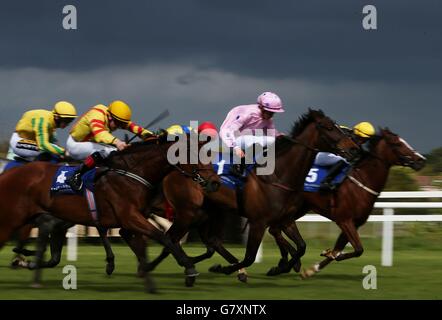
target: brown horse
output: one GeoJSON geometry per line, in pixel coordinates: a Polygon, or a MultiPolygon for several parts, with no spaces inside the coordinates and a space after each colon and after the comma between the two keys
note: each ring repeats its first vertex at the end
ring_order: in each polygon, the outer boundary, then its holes
{"type": "MultiPolygon", "coordinates": [[[[180,182],[183,178],[175,173],[169,175],[163,182],[164,195],[176,212],[175,220],[167,233],[176,244],[193,224],[201,224],[200,233],[203,240],[210,249],[207,253],[194,259],[194,263],[211,256],[213,249],[220,253],[232,265],[225,267],[217,267],[211,270],[228,274],[248,266],[254,262],[257,250],[267,226],[278,225],[289,221],[292,214],[300,204],[300,196],[304,180],[318,150],[333,150],[347,157],[353,156],[358,147],[337,125],[320,111],[310,110],[295,125],[290,135],[277,139],[275,171],[272,175],[264,177],[259,176],[253,171],[248,177],[239,200],[236,191],[223,186],[216,192],[204,195],[201,190],[190,185],[180,182]],[[248,217],[249,225],[249,234],[246,253],[244,260],[240,262],[222,246],[220,235],[223,226],[221,220],[224,216],[224,211],[233,209],[236,213],[248,217]]],[[[170,253],[165,248],[160,256],[149,264],[151,270],[170,253]]],[[[142,245],[134,245],[134,252],[139,256],[142,252],[142,245]]]]}
{"type": "MultiPolygon", "coordinates": [[[[182,164],[178,166],[171,166],[166,157],[167,151],[172,142],[161,144],[150,144],[142,143],[134,144],[122,152],[116,152],[109,157],[106,164],[109,169],[103,173],[96,183],[95,190],[96,201],[99,214],[99,225],[103,228],[110,228],[121,227],[136,234],[142,234],[161,243],[170,250],[180,265],[185,267],[186,285],[192,285],[198,274],[193,265],[183,252],[181,247],[171,242],[170,238],[147,221],[142,215],[142,211],[147,208],[154,193],[154,189],[168,173],[178,168],[182,172],[193,176],[198,169],[198,165],[192,165],[182,164]]],[[[96,226],[97,222],[91,216],[85,198],[80,195],[63,195],[51,196],[49,191],[52,180],[58,166],[42,162],[35,162],[22,167],[11,169],[0,176],[0,199],[9,199],[0,203],[0,248],[4,245],[14,231],[30,222],[43,212],[48,212],[61,219],[79,224],[96,226]]]]}
{"type": "MultiPolygon", "coordinates": [[[[302,277],[309,277],[318,272],[331,262],[344,260],[362,255],[363,249],[357,230],[361,225],[365,224],[373,208],[375,201],[385,185],[391,166],[397,165],[410,167],[415,170],[419,170],[425,166],[425,158],[414,150],[407,142],[386,128],[380,130],[380,135],[371,139],[369,150],[348,174],[348,176],[335,192],[321,193],[303,192],[304,204],[293,218],[298,219],[303,216],[309,211],[313,211],[333,221],[340,227],[341,231],[333,250],[327,249],[321,255],[327,257],[323,261],[309,268],[302,273],[302,277]],[[347,253],[341,252],[349,241],[355,251],[347,253]]],[[[280,232],[286,228],[293,229],[291,233],[298,235],[292,239],[301,250],[301,256],[305,251],[305,243],[297,229],[294,220],[282,228],[277,226],[270,228],[269,232],[273,235],[280,249],[282,257],[278,265],[269,270],[268,275],[274,275],[289,272],[300,257],[299,252],[288,262],[288,251],[294,252],[294,248],[285,240],[280,232]]]]}

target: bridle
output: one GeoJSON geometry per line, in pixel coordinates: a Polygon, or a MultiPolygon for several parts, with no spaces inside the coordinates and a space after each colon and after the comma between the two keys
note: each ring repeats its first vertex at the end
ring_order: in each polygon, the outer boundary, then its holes
{"type": "MultiPolygon", "coordinates": [[[[331,131],[333,130],[333,128],[329,128],[322,124],[320,120],[319,122],[315,122],[315,126],[318,130],[319,134],[319,138],[328,144],[330,144],[329,140],[325,138],[323,134],[324,130],[331,131]]],[[[281,189],[288,192],[295,192],[296,190],[290,187],[285,185],[275,173],[273,174],[276,178],[277,182],[270,182],[269,184],[273,186],[281,189]]],[[[298,139],[289,137],[288,135],[283,137],[294,144],[298,144],[314,152],[320,152],[319,149],[311,146],[298,139]]],[[[332,147],[340,153],[345,153],[341,145],[340,147],[340,141],[334,141],[332,147]]],[[[338,129],[340,133],[346,136],[345,132],[334,122],[334,127],[338,129]]]]}

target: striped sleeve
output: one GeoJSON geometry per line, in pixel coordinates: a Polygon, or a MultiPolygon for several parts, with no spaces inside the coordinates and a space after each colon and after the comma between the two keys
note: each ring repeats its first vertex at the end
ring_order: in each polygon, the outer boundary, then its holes
{"type": "Polygon", "coordinates": [[[129,122],[127,129],[128,130],[133,133],[142,138],[149,135],[153,135],[154,134],[150,131],[141,127],[136,124],[132,122],[129,122]]]}
{"type": "Polygon", "coordinates": [[[35,133],[37,142],[39,149],[56,155],[63,155],[65,150],[61,147],[55,144],[50,142],[50,129],[48,121],[44,117],[32,118],[32,126],[35,133]]]}

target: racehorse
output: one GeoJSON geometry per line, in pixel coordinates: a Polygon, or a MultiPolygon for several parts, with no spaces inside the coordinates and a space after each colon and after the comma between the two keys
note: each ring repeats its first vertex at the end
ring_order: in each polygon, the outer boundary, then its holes
{"type": "MultiPolygon", "coordinates": [[[[390,168],[395,165],[410,167],[417,171],[423,168],[425,164],[425,158],[417,152],[404,140],[386,128],[380,130],[380,135],[371,138],[369,151],[365,153],[359,162],[347,173],[348,177],[341,184],[335,192],[303,192],[304,204],[295,214],[294,219],[298,219],[303,216],[309,211],[313,211],[335,222],[342,229],[333,250],[328,249],[320,254],[327,258],[303,271],[301,275],[305,278],[312,276],[333,261],[338,261],[361,256],[363,252],[363,247],[357,231],[359,227],[365,224],[374,206],[376,199],[386,184],[390,168]],[[355,251],[347,253],[341,252],[349,241],[355,251]]],[[[280,249],[282,257],[277,266],[273,267],[268,271],[268,275],[276,275],[290,271],[304,253],[306,246],[304,241],[297,230],[295,220],[291,220],[288,225],[271,227],[269,231],[274,237],[280,249]],[[281,233],[282,228],[295,229],[291,232],[297,236],[291,238],[301,250],[289,261],[287,251],[294,252],[294,248],[285,240],[281,233]]]]}
{"type": "MultiPolygon", "coordinates": [[[[308,110],[294,126],[290,135],[278,138],[276,144],[276,156],[275,171],[272,175],[264,177],[258,176],[254,171],[248,176],[241,194],[222,185],[218,191],[204,195],[201,190],[181,182],[182,178],[174,172],[164,179],[163,186],[164,196],[170,203],[176,213],[174,221],[167,233],[171,236],[172,241],[178,244],[180,240],[189,229],[192,224],[200,223],[200,235],[208,247],[207,253],[193,259],[194,263],[211,256],[214,249],[223,256],[231,264],[230,266],[213,268],[212,271],[228,274],[248,266],[254,262],[256,253],[267,226],[278,225],[290,220],[292,214],[300,204],[300,196],[304,180],[316,154],[319,150],[326,151],[333,151],[350,158],[360,149],[333,121],[324,115],[322,111],[308,110]],[[220,236],[223,226],[221,219],[225,216],[223,211],[233,209],[236,213],[248,217],[249,233],[246,253],[244,260],[240,262],[223,247],[220,236]]],[[[168,249],[163,249],[162,255],[148,264],[152,270],[169,254],[168,249]]],[[[139,257],[142,253],[142,245],[133,245],[133,250],[139,257]]]]}
{"type": "MultiPolygon", "coordinates": [[[[192,176],[197,175],[199,165],[185,164],[171,165],[166,158],[167,151],[173,142],[155,144],[149,143],[135,143],[122,152],[116,152],[106,159],[107,170],[101,172],[95,186],[95,195],[99,216],[98,223],[103,229],[121,227],[136,234],[142,234],[161,243],[170,250],[180,265],[185,267],[186,285],[192,286],[198,274],[193,265],[186,256],[181,247],[171,242],[170,238],[147,221],[140,212],[148,207],[156,187],[165,176],[173,170],[178,169],[181,173],[192,176]]],[[[97,222],[91,216],[85,198],[81,195],[63,195],[51,196],[49,191],[53,176],[57,170],[58,166],[42,162],[35,162],[22,167],[12,169],[0,176],[0,199],[8,199],[0,203],[0,248],[4,245],[14,230],[30,222],[43,212],[48,212],[61,219],[78,224],[97,226],[97,222]]],[[[151,283],[151,279],[146,273],[146,283],[151,283]]]]}

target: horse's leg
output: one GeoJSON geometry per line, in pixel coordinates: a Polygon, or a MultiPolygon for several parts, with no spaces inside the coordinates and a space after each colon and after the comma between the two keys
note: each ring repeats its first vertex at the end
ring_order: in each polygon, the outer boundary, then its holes
{"type": "Polygon", "coordinates": [[[229,274],[242,268],[248,267],[254,263],[258,249],[261,243],[266,228],[265,224],[261,223],[254,222],[249,224],[249,229],[247,245],[245,257],[244,257],[243,261],[227,266],[221,267],[221,272],[225,274],[229,274]]]}
{"type": "Polygon", "coordinates": [[[289,262],[289,269],[294,268],[295,272],[299,272],[301,267],[301,262],[300,258],[305,254],[306,248],[306,244],[300,233],[294,220],[284,227],[284,233],[297,245],[297,250],[291,251],[292,258],[289,262]]]}
{"type": "Polygon", "coordinates": [[[267,273],[268,276],[273,276],[278,275],[282,273],[286,273],[290,272],[291,268],[290,269],[289,265],[288,254],[290,249],[295,250],[287,240],[282,236],[281,229],[278,227],[270,227],[269,232],[274,238],[279,248],[281,254],[281,258],[277,266],[271,268],[267,273]]]}
{"type": "Polygon", "coordinates": [[[147,260],[147,253],[146,255],[147,244],[142,235],[134,234],[129,230],[121,228],[119,232],[120,235],[125,241],[136,256],[138,261],[138,265],[137,276],[140,277],[145,277],[147,273],[143,270],[146,268],[147,260]]]}
{"type": "Polygon", "coordinates": [[[153,239],[157,241],[169,249],[169,250],[173,255],[180,266],[185,266],[186,286],[192,286],[198,273],[195,269],[194,266],[188,258],[179,244],[174,244],[168,235],[166,235],[149,222],[137,211],[135,211],[129,215],[130,218],[123,222],[123,227],[132,231],[146,235],[149,238],[153,239]]]}
{"type": "Polygon", "coordinates": [[[189,258],[192,262],[192,263],[196,264],[204,260],[208,259],[212,257],[215,251],[215,249],[209,244],[208,239],[208,234],[210,230],[210,227],[209,220],[208,220],[203,223],[199,225],[197,229],[199,234],[202,241],[206,246],[206,252],[200,255],[193,257],[189,257],[189,258]]]}
{"type": "Polygon", "coordinates": [[[354,250],[353,252],[347,253],[343,253],[339,252],[335,257],[335,261],[340,261],[348,259],[355,257],[358,257],[362,255],[364,250],[356,227],[353,221],[349,220],[338,224],[338,225],[345,234],[348,240],[351,244],[354,250]]]}
{"type": "Polygon", "coordinates": [[[60,263],[61,259],[63,245],[66,237],[66,233],[69,228],[73,226],[73,223],[68,223],[63,221],[62,223],[58,223],[53,229],[51,233],[50,243],[51,257],[47,262],[42,262],[40,268],[52,268],[56,266],[60,263]]]}
{"type": "Polygon", "coordinates": [[[42,270],[41,267],[49,239],[50,234],[53,228],[53,224],[52,221],[46,219],[46,217],[42,217],[42,221],[39,225],[39,233],[37,239],[35,261],[34,263],[31,262],[28,267],[32,270],[35,270],[33,280],[31,287],[35,288],[39,288],[42,286],[41,283],[42,270]]]}
{"type": "Polygon", "coordinates": [[[329,249],[324,251],[321,255],[326,257],[327,258],[321,261],[322,262],[317,263],[305,270],[301,273],[301,277],[305,279],[306,278],[311,277],[327,266],[330,263],[335,260],[335,256],[343,250],[348,242],[347,235],[346,237],[345,233],[341,232],[336,241],[333,251],[329,249]]]}
{"type": "MultiPolygon", "coordinates": [[[[207,259],[211,257],[215,251],[231,264],[239,263],[239,260],[234,256],[224,247],[222,239],[224,231],[224,219],[219,217],[224,217],[220,211],[217,215],[213,216],[208,220],[206,224],[201,225],[200,232],[200,236],[202,240],[206,245],[207,249],[206,253],[200,256],[207,259]],[[209,232],[211,233],[209,237],[209,232]]],[[[247,282],[248,276],[247,272],[245,268],[238,269],[237,279],[242,282],[247,282]]],[[[221,272],[222,265],[216,264],[209,268],[209,271],[217,273],[221,272]]]]}
{"type": "Polygon", "coordinates": [[[111,275],[113,273],[115,266],[114,262],[115,258],[112,250],[111,245],[107,236],[107,233],[108,229],[101,226],[96,223],[95,226],[98,232],[103,245],[106,253],[106,273],[107,275],[111,275]]]}
{"type": "Polygon", "coordinates": [[[12,251],[17,254],[13,258],[10,265],[13,268],[23,267],[27,268],[28,262],[25,257],[35,255],[36,252],[33,250],[28,250],[24,247],[28,242],[31,230],[32,230],[33,226],[29,224],[20,228],[18,232],[17,246],[12,251]]]}
{"type": "MultiPolygon", "coordinates": [[[[167,232],[168,236],[170,236],[171,239],[174,244],[179,245],[179,242],[182,237],[187,233],[187,232],[188,231],[183,229],[179,230],[176,228],[174,228],[175,223],[172,225],[167,232]]],[[[169,256],[170,252],[168,248],[164,247],[161,252],[160,255],[153,260],[148,264],[147,265],[147,270],[151,271],[155,269],[165,258],[169,256]]],[[[192,258],[188,257],[189,261],[193,264],[195,264],[195,263],[192,258]]]]}
{"type": "Polygon", "coordinates": [[[146,266],[148,262],[147,249],[147,242],[140,233],[135,234],[131,231],[126,229],[121,228],[119,233],[123,238],[128,245],[136,256],[138,260],[139,264],[138,265],[137,276],[145,279],[145,290],[150,293],[156,293],[157,289],[154,280],[150,274],[147,270],[146,266]]]}

